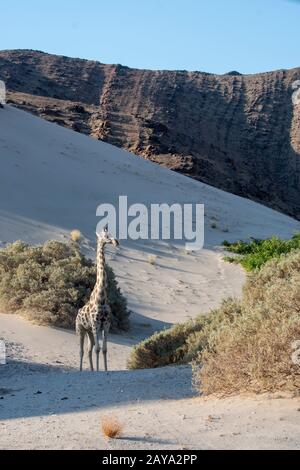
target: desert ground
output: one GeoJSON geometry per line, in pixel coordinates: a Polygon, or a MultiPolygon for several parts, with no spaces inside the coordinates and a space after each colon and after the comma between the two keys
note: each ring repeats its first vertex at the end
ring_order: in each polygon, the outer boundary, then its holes
{"type": "Polygon", "coordinates": [[[224,297],[240,296],[245,277],[242,267],[223,262],[222,241],[253,237],[260,238],[276,235],[287,237],[300,229],[300,222],[255,203],[192,180],[134,156],[122,150],[49,123],[8,106],[0,112],[0,148],[1,160],[0,189],[0,241],[2,245],[20,239],[32,243],[40,243],[48,239],[66,240],[74,227],[84,234],[83,250],[94,258],[96,207],[101,202],[116,202],[119,195],[127,195],[130,202],[194,202],[205,203],[205,244],[203,250],[188,253],[183,245],[174,240],[142,241],[122,241],[119,250],[107,249],[107,261],[114,269],[121,288],[127,298],[131,313],[131,330],[127,333],[110,335],[108,352],[109,372],[90,373],[87,369],[81,374],[78,370],[78,342],[74,331],[34,325],[18,315],[3,312],[0,316],[0,337],[7,345],[7,365],[0,365],[0,449],[291,449],[300,448],[300,399],[278,394],[272,396],[202,397],[192,387],[191,366],[135,371],[126,370],[126,363],[132,346],[155,331],[207,312],[218,305],[224,297]],[[123,425],[122,437],[117,440],[106,440],[101,433],[101,419],[105,416],[117,417],[123,425]]]}

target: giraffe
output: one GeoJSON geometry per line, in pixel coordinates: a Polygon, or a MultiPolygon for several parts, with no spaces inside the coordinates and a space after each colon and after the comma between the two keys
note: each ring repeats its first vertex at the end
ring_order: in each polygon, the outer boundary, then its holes
{"type": "Polygon", "coordinates": [[[90,367],[94,371],[92,353],[94,345],[95,347],[97,372],[99,371],[100,335],[102,335],[102,350],[104,362],[104,368],[107,372],[107,338],[111,322],[111,310],[108,299],[108,293],[107,276],[105,266],[105,258],[104,249],[106,244],[111,244],[116,248],[119,244],[118,240],[110,236],[106,228],[99,236],[97,233],[97,256],[96,260],[97,268],[97,275],[95,285],[89,300],[78,312],[76,319],[76,331],[79,337],[80,353],[80,371],[82,371],[85,337],[88,336],[89,343],[88,348],[88,352],[90,367]]]}

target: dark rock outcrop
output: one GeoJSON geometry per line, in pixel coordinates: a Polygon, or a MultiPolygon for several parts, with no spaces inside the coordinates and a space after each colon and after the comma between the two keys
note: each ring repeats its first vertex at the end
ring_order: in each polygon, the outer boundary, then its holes
{"type": "Polygon", "coordinates": [[[224,75],[182,71],[153,71],[132,69],[119,65],[106,65],[96,62],[51,55],[33,51],[0,51],[0,79],[5,80],[8,91],[8,102],[57,123],[126,149],[153,161],[227,191],[255,200],[296,217],[300,219],[300,105],[292,101],[292,84],[300,78],[300,68],[245,76],[235,72],[224,75]]]}

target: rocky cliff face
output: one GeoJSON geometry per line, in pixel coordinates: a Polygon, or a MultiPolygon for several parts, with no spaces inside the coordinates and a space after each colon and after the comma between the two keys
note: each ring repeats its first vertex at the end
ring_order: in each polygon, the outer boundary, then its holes
{"type": "Polygon", "coordinates": [[[105,65],[97,62],[50,55],[34,51],[17,51],[0,51],[0,78],[7,83],[9,101],[19,107],[52,121],[126,149],[153,161],[222,189],[260,202],[300,218],[300,100],[292,100],[293,83],[300,78],[300,68],[246,76],[233,73],[222,76],[198,72],[137,70],[118,65],[105,65]]]}

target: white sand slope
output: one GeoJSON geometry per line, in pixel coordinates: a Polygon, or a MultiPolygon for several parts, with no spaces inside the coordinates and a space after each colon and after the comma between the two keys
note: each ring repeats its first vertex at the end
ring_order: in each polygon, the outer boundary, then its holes
{"type": "Polygon", "coordinates": [[[93,245],[96,222],[96,207],[101,203],[117,202],[119,195],[127,195],[129,203],[196,202],[206,204],[205,250],[191,254],[186,253],[182,245],[164,241],[140,242],[123,242],[119,251],[108,250],[108,261],[113,266],[132,311],[132,330],[127,334],[110,336],[109,352],[110,373],[91,374],[74,372],[77,362],[77,344],[75,335],[71,332],[34,326],[14,315],[0,315],[0,335],[9,345],[9,363],[0,367],[0,416],[1,420],[0,448],[19,448],[21,440],[23,448],[107,448],[111,446],[122,448],[162,448],[186,446],[193,448],[267,448],[296,448],[300,433],[295,426],[295,410],[299,407],[295,400],[244,399],[240,398],[222,401],[195,399],[191,386],[189,367],[149,371],[124,371],[131,346],[154,331],[196,315],[218,305],[222,298],[240,294],[245,275],[239,267],[224,263],[219,246],[223,240],[276,235],[287,237],[300,228],[299,222],[260,205],[197,182],[148,162],[122,150],[49,123],[8,106],[0,112],[0,243],[22,239],[34,244],[51,238],[64,239],[73,228],[80,228],[89,243],[93,245]],[[108,412],[118,414],[126,423],[126,440],[108,443],[101,439],[99,428],[101,415],[108,412]],[[147,256],[157,254],[156,264],[150,265],[147,256]]]}

